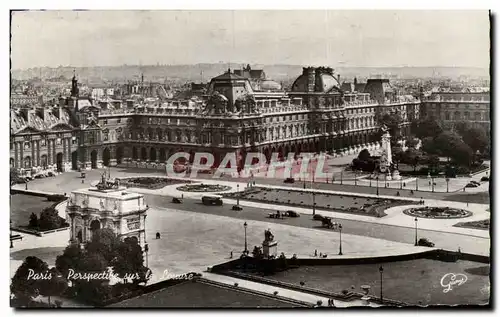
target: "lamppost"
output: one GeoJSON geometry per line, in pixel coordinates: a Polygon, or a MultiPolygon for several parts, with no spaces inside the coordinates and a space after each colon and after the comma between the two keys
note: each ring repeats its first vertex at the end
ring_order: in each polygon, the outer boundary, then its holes
{"type": "Polygon", "coordinates": [[[384,270],[382,266],[379,267],[380,277],[380,299],[383,304],[383,272],[384,270]]]}
{"type": "Polygon", "coordinates": [[[369,186],[372,187],[372,178],[373,174],[371,174],[369,180],[369,186]]]}
{"type": "Polygon", "coordinates": [[[379,196],[379,175],[377,172],[376,185],[377,189],[376,190],[376,195],[379,196]]]}
{"type": "Polygon", "coordinates": [[[339,248],[339,255],[340,255],[344,254],[342,252],[342,242],[341,238],[342,226],[340,223],[338,227],[339,229],[339,236],[340,240],[338,241],[340,241],[339,248]]]}
{"type": "Polygon", "coordinates": [[[149,248],[148,244],[145,244],[144,251],[145,249],[146,257],[146,267],[148,267],[148,254],[149,248]]]}
{"type": "Polygon", "coordinates": [[[244,240],[245,245],[244,254],[246,255],[248,254],[247,241],[247,223],[245,222],[243,226],[244,226],[245,242],[244,240]]]}
{"type": "Polygon", "coordinates": [[[313,217],[315,214],[315,204],[316,206],[315,199],[315,192],[312,193],[313,201],[313,217]]]}
{"type": "Polygon", "coordinates": [[[416,177],[416,189],[414,190],[418,191],[418,177],[416,177]]]}
{"type": "Polygon", "coordinates": [[[401,177],[400,182],[400,189],[403,189],[403,180],[401,177]]]}
{"type": "Polygon", "coordinates": [[[432,192],[434,192],[434,177],[431,176],[431,182],[432,188],[432,192]]]}
{"type": "Polygon", "coordinates": [[[343,182],[343,170],[341,170],[341,174],[340,183],[342,186],[343,182]]]}
{"type": "Polygon", "coordinates": [[[446,180],[447,186],[447,194],[449,191],[449,182],[450,180],[447,176],[446,180]]]}
{"type": "Polygon", "coordinates": [[[239,192],[239,184],[237,184],[237,206],[239,206],[239,195],[240,197],[239,192]]]}
{"type": "Polygon", "coordinates": [[[417,235],[418,227],[418,219],[416,216],[414,220],[415,222],[415,246],[419,245],[418,244],[418,233],[417,235]]]}
{"type": "Polygon", "coordinates": [[[355,172],[355,187],[357,184],[357,170],[353,171],[355,172]]]}

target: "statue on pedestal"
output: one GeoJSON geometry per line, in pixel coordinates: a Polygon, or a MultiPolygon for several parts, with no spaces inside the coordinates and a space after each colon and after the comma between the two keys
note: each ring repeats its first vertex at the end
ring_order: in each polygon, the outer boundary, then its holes
{"type": "Polygon", "coordinates": [[[274,240],[274,236],[271,232],[269,228],[268,230],[265,230],[265,238],[264,242],[272,242],[274,240]]]}

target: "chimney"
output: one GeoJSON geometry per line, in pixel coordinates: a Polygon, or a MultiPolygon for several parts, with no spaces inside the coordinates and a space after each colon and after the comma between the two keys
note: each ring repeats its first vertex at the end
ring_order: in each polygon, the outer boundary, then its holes
{"type": "Polygon", "coordinates": [[[303,75],[307,76],[307,83],[306,92],[314,92],[315,86],[315,78],[316,72],[314,67],[306,67],[304,68],[303,69],[303,75]]]}

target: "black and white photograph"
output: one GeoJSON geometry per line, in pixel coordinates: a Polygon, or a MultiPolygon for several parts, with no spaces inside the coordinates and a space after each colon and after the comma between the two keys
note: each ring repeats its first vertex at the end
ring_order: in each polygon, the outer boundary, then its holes
{"type": "Polygon", "coordinates": [[[490,61],[492,12],[486,10],[367,10],[233,10],[10,10],[10,82],[9,133],[10,307],[15,308],[162,308],[273,308],[345,309],[368,308],[492,308],[491,253],[492,128],[490,61]]]}

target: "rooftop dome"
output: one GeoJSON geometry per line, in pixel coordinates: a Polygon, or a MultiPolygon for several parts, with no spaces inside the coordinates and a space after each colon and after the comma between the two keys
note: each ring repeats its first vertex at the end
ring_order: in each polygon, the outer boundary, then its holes
{"type": "Polygon", "coordinates": [[[264,80],[260,82],[260,86],[261,90],[267,91],[270,90],[281,90],[282,88],[281,84],[278,83],[278,82],[271,80],[264,80]]]}
{"type": "Polygon", "coordinates": [[[295,81],[292,86],[292,92],[321,92],[325,93],[332,92],[336,92],[340,91],[340,87],[339,78],[334,76],[333,69],[328,67],[320,67],[316,68],[312,67],[303,68],[303,74],[298,77],[295,81]]]}

